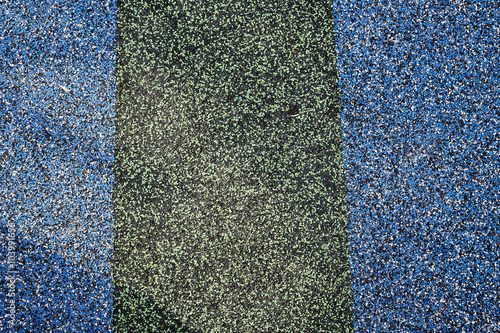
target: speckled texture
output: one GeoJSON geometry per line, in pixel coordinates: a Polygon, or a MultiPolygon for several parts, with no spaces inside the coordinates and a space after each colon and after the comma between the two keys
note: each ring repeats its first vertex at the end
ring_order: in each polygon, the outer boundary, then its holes
{"type": "Polygon", "coordinates": [[[338,52],[339,84],[343,106],[342,119],[351,258],[354,290],[354,324],[356,332],[500,332],[499,197],[499,153],[500,65],[499,56],[500,34],[500,7],[498,1],[348,1],[334,1],[334,18],[338,52]]]}
{"type": "MultiPolygon", "coordinates": [[[[350,251],[354,292],[354,328],[360,332],[500,332],[500,314],[498,138],[500,14],[497,1],[400,2],[335,1],[332,22],[327,3],[275,1],[282,16],[271,18],[259,14],[271,10],[267,4],[239,6],[181,1],[164,11],[167,16],[135,11],[141,4],[123,1],[123,23],[129,27],[128,55],[122,63],[121,92],[134,91],[118,99],[121,147],[116,152],[123,162],[117,169],[120,179],[115,196],[118,220],[117,279],[133,287],[115,289],[115,331],[200,331],[251,331],[268,326],[276,331],[352,331],[351,298],[344,212],[349,212],[350,251]],[[344,159],[347,181],[347,211],[342,202],[343,185],[334,54],[334,36],[339,54],[344,159]],[[234,36],[226,9],[255,14],[246,17],[236,46],[253,45],[247,49],[219,46],[234,36]],[[310,315],[308,305],[315,302],[333,305],[310,315]],[[195,263],[204,264],[202,250],[210,255],[201,274],[195,275],[195,263]],[[315,21],[322,33],[299,36],[315,21]],[[200,278],[218,280],[203,294],[200,278]],[[275,55],[284,62],[271,66],[261,55],[275,55]],[[221,279],[223,267],[236,284],[221,279]],[[166,211],[158,205],[170,197],[166,211]],[[246,57],[244,69],[233,68],[246,57]],[[157,37],[173,33],[173,41],[157,37]],[[161,275],[172,267],[184,269],[161,275]],[[180,259],[171,267],[166,259],[180,259]],[[227,249],[243,249],[232,255],[227,249]],[[179,250],[175,256],[163,250],[179,250]],[[136,110],[135,119],[125,114],[136,110]],[[261,276],[257,283],[244,282],[261,276]],[[243,284],[245,293],[234,286],[243,284]]],[[[1,304],[10,297],[6,293],[7,223],[14,223],[16,234],[16,266],[20,279],[16,285],[16,318],[22,322],[9,330],[7,321],[1,320],[0,331],[33,332],[109,332],[111,328],[111,252],[112,236],[113,135],[115,2],[10,1],[2,3],[0,43],[0,202],[1,304]]],[[[165,8],[153,1],[155,13],[165,8]]],[[[0,317],[7,309],[0,305],[0,317]]]]}
{"type": "Polygon", "coordinates": [[[269,2],[249,1],[124,1],[118,4],[117,95],[116,107],[115,250],[115,303],[117,307],[114,313],[117,332],[159,332],[166,330],[164,323],[177,320],[190,330],[204,332],[352,332],[351,293],[346,227],[340,127],[340,107],[338,101],[332,7],[328,1],[295,0],[269,2]]]}
{"type": "Polygon", "coordinates": [[[0,74],[0,251],[2,255],[0,265],[0,300],[1,332],[110,332],[112,317],[112,273],[111,268],[113,237],[112,184],[113,177],[114,91],[116,3],[101,1],[2,1],[0,25],[0,74]],[[10,223],[15,234],[14,248],[15,258],[14,269],[19,271],[14,298],[8,295],[6,277],[10,276],[6,258],[8,247],[7,234],[10,223]],[[17,322],[9,329],[9,322],[3,319],[7,310],[6,303],[15,300],[17,322]]]}

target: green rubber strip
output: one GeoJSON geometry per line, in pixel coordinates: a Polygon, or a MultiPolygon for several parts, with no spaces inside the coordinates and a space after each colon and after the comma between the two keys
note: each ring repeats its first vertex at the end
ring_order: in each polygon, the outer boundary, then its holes
{"type": "Polygon", "coordinates": [[[352,292],[350,278],[339,100],[336,71],[336,59],[331,2],[306,0],[258,1],[127,1],[118,2],[117,81],[116,110],[114,204],[115,218],[114,258],[114,331],[123,332],[352,332],[352,292]]]}

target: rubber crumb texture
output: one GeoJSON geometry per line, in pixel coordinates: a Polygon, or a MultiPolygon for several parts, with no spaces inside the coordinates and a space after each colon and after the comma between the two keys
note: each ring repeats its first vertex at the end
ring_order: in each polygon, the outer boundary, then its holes
{"type": "Polygon", "coordinates": [[[350,271],[347,246],[340,124],[331,2],[323,1],[122,1],[118,5],[115,207],[115,332],[161,332],[176,329],[204,332],[352,332],[350,271]]]}
{"type": "Polygon", "coordinates": [[[339,83],[343,107],[342,118],[350,251],[354,293],[354,327],[358,332],[500,332],[500,296],[499,180],[500,40],[500,8],[497,1],[335,1],[333,6],[338,53],[339,83]]]}
{"type": "Polygon", "coordinates": [[[5,319],[8,263],[2,259],[1,272],[0,316],[2,320],[2,331],[25,332],[110,332],[112,316],[112,273],[111,269],[113,237],[112,190],[114,160],[113,149],[114,124],[113,120],[115,48],[116,4],[111,2],[80,1],[76,2],[50,1],[10,1],[2,3],[0,24],[1,48],[0,66],[2,78],[0,82],[0,217],[2,258],[7,255],[7,227],[11,225],[15,233],[15,269],[19,271],[16,282],[15,311],[17,323],[11,329],[5,319]]]}

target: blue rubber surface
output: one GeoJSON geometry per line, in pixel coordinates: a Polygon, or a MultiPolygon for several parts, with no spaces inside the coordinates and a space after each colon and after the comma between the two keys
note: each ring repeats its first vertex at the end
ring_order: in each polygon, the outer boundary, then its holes
{"type": "Polygon", "coordinates": [[[112,303],[111,267],[113,238],[113,219],[111,202],[113,183],[113,146],[115,35],[116,3],[101,1],[10,1],[3,2],[0,22],[1,50],[0,171],[0,214],[2,260],[6,255],[15,255],[11,268],[6,261],[1,262],[0,317],[11,311],[7,306],[13,299],[15,320],[11,326],[10,317],[2,321],[4,331],[27,332],[106,332],[111,331],[112,303]],[[6,279],[12,276],[17,277],[14,293],[10,294],[6,279]],[[14,243],[7,242],[8,233],[14,235],[14,243]]]}
{"type": "Polygon", "coordinates": [[[339,59],[339,86],[344,107],[342,118],[350,241],[350,253],[354,294],[354,325],[357,332],[500,332],[499,211],[499,139],[500,75],[499,70],[500,10],[499,1],[362,1],[341,0],[333,2],[339,59]]]}

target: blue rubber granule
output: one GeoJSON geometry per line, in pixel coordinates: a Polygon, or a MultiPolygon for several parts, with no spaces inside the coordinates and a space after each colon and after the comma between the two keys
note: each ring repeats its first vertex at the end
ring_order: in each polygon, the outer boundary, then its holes
{"type": "Polygon", "coordinates": [[[498,1],[343,1],[333,3],[338,55],[339,85],[343,105],[342,120],[350,242],[350,256],[354,295],[354,327],[357,332],[500,332],[499,195],[499,156],[500,64],[499,57],[500,35],[500,6],[498,1]]]}
{"type": "Polygon", "coordinates": [[[0,69],[0,249],[2,260],[0,264],[0,331],[13,332],[110,332],[112,318],[112,271],[111,267],[113,236],[112,196],[114,155],[114,84],[116,3],[101,1],[29,1],[2,1],[0,23],[1,52],[0,69]]]}

